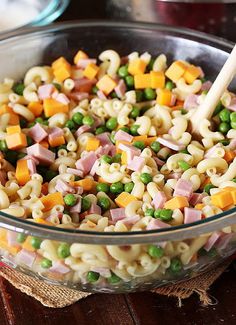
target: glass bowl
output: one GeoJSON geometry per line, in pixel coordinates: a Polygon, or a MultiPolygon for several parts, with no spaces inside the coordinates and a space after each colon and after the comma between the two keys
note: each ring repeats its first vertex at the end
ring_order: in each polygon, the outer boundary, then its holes
{"type": "MultiPolygon", "coordinates": [[[[215,266],[231,256],[236,250],[236,207],[218,215],[212,216],[195,223],[176,226],[170,228],[149,231],[123,232],[95,232],[58,228],[34,223],[0,212],[0,254],[2,262],[17,270],[50,283],[61,285],[78,290],[113,293],[146,290],[191,278],[215,266]],[[155,254],[150,254],[150,245],[158,247],[155,254]]],[[[227,57],[232,48],[232,44],[222,39],[185,29],[178,29],[154,24],[102,22],[92,22],[57,24],[52,26],[35,29],[29,32],[22,32],[17,35],[0,41],[0,79],[6,76],[18,79],[22,77],[27,69],[35,65],[48,64],[62,55],[71,61],[78,49],[83,49],[93,57],[97,56],[102,50],[110,48],[114,49],[123,55],[136,50],[141,52],[148,51],[153,54],[165,53],[170,60],[177,59],[189,60],[203,67],[209,79],[214,79],[227,57]]],[[[236,84],[232,82],[232,87],[236,88],[236,84]]]]}
{"type": "Polygon", "coordinates": [[[46,25],[52,22],[58,18],[65,10],[69,4],[70,0],[2,0],[0,6],[0,15],[1,19],[0,22],[0,34],[12,31],[18,28],[33,26],[41,26],[46,25]]]}

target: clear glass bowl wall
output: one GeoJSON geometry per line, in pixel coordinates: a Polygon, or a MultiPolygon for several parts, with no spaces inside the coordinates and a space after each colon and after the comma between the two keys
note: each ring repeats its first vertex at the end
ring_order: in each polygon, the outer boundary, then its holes
{"type": "MultiPolygon", "coordinates": [[[[222,214],[204,219],[198,222],[159,230],[122,233],[109,233],[78,231],[35,224],[5,214],[0,211],[0,255],[2,262],[22,272],[51,283],[63,285],[70,288],[93,292],[128,292],[149,289],[190,278],[222,262],[231,256],[236,250],[236,208],[222,214]],[[216,242],[210,250],[202,249],[209,237],[220,232],[221,240],[216,242]],[[153,257],[146,253],[151,245],[158,246],[161,253],[153,257]],[[58,253],[63,246],[67,254],[58,253]],[[18,235],[21,239],[21,244],[15,240],[18,235]],[[42,264],[44,258],[50,261],[42,264]]],[[[231,43],[197,32],[166,27],[160,25],[121,23],[86,22],[75,24],[60,24],[50,27],[42,28],[4,40],[0,42],[0,80],[7,76],[18,80],[23,76],[27,69],[35,65],[48,64],[62,55],[71,61],[78,49],[82,49],[89,53],[92,57],[96,57],[102,50],[111,48],[124,55],[136,50],[140,52],[148,51],[154,55],[165,53],[170,61],[174,59],[185,59],[202,66],[208,77],[213,80],[226,59],[232,47],[231,43]]],[[[231,87],[236,88],[235,82],[231,87]]]]}

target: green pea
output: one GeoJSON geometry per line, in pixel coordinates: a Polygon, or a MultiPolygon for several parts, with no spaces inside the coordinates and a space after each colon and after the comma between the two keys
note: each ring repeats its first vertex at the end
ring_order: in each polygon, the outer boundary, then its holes
{"type": "Polygon", "coordinates": [[[61,92],[62,88],[60,84],[55,82],[53,84],[56,89],[60,92],[61,92]]]}
{"type": "Polygon", "coordinates": [[[70,245],[66,243],[62,243],[58,246],[57,253],[59,257],[65,259],[63,258],[68,258],[66,257],[70,256],[70,245]]]}
{"type": "Polygon", "coordinates": [[[118,125],[117,118],[113,117],[109,119],[108,120],[106,123],[106,125],[107,129],[111,131],[117,128],[118,125]]]}
{"type": "Polygon", "coordinates": [[[102,155],[101,157],[101,161],[105,162],[109,164],[113,163],[112,162],[112,157],[108,155],[102,155]]]}
{"type": "Polygon", "coordinates": [[[221,111],[220,110],[219,117],[222,122],[230,122],[230,115],[231,115],[229,110],[225,108],[221,111]]]}
{"type": "Polygon", "coordinates": [[[186,110],[182,108],[181,110],[180,110],[182,115],[183,115],[187,114],[187,110],[186,110]]]}
{"type": "Polygon", "coordinates": [[[32,123],[28,123],[27,127],[30,128],[31,128],[37,123],[35,122],[30,122],[32,123]]]}
{"type": "Polygon", "coordinates": [[[121,278],[112,272],[110,277],[107,278],[107,281],[111,284],[116,284],[120,282],[121,280],[121,278]]]}
{"type": "Polygon", "coordinates": [[[100,198],[99,198],[97,203],[101,208],[103,211],[108,211],[106,210],[110,209],[111,205],[110,200],[106,197],[102,197],[100,198]]]}
{"type": "Polygon", "coordinates": [[[147,69],[149,71],[153,70],[153,67],[155,60],[154,58],[151,58],[148,64],[147,69]]]}
{"type": "Polygon", "coordinates": [[[145,88],[143,94],[144,92],[144,98],[147,100],[153,100],[155,99],[157,95],[156,96],[156,91],[151,88],[145,88]]]}
{"type": "Polygon", "coordinates": [[[150,245],[148,248],[148,254],[152,257],[156,258],[160,258],[164,255],[164,251],[162,247],[153,245],[150,245]]]}
{"type": "Polygon", "coordinates": [[[22,243],[26,240],[27,236],[26,235],[22,233],[18,233],[17,236],[16,240],[17,240],[18,243],[22,243]]]}
{"type": "Polygon", "coordinates": [[[82,211],[86,211],[90,209],[91,205],[91,201],[87,198],[82,198],[81,205],[82,211]]]}
{"type": "Polygon", "coordinates": [[[165,87],[166,89],[171,90],[174,88],[174,83],[171,81],[167,81],[165,87]]]}
{"type": "Polygon", "coordinates": [[[120,130],[125,131],[123,132],[129,133],[130,129],[129,131],[129,128],[124,126],[125,127],[121,127],[120,130]]]}
{"type": "Polygon", "coordinates": [[[174,273],[179,273],[182,269],[182,264],[180,260],[181,259],[175,258],[174,257],[171,261],[170,270],[174,273]]]}
{"type": "Polygon", "coordinates": [[[119,77],[124,78],[128,76],[129,75],[128,70],[128,66],[126,65],[121,66],[118,70],[118,73],[119,77]]]}
{"type": "Polygon", "coordinates": [[[72,117],[72,121],[76,123],[78,125],[82,125],[83,123],[83,118],[84,118],[83,114],[82,114],[79,112],[75,113],[72,117]]]}
{"type": "Polygon", "coordinates": [[[234,129],[236,129],[236,122],[231,121],[231,127],[234,129]]]}
{"type": "Polygon", "coordinates": [[[140,126],[140,125],[133,124],[132,126],[131,124],[130,131],[133,136],[139,135],[138,134],[137,130],[138,130],[140,126]]]}
{"type": "Polygon", "coordinates": [[[92,126],[94,123],[95,122],[93,117],[91,116],[87,116],[89,115],[85,116],[84,116],[82,121],[84,125],[92,126]]]}
{"type": "Polygon", "coordinates": [[[156,209],[154,212],[154,218],[160,218],[160,214],[162,210],[163,209],[156,209]]]}
{"type": "Polygon", "coordinates": [[[213,117],[217,115],[218,113],[219,115],[219,113],[224,107],[221,102],[219,102],[216,107],[213,113],[213,117]]]}
{"type": "Polygon", "coordinates": [[[189,154],[188,150],[186,149],[181,150],[179,151],[180,153],[189,154]]]}
{"type": "Polygon", "coordinates": [[[43,120],[42,124],[46,126],[50,125],[49,124],[48,120],[43,120]]]}
{"type": "Polygon", "coordinates": [[[33,248],[38,249],[39,249],[41,244],[42,240],[37,237],[32,237],[31,240],[31,244],[33,248]]]}
{"type": "Polygon", "coordinates": [[[177,162],[178,166],[184,171],[188,170],[191,166],[186,162],[183,160],[181,160],[177,162]]]}
{"type": "Polygon", "coordinates": [[[207,256],[214,258],[218,253],[217,252],[216,248],[212,247],[214,248],[212,248],[207,252],[207,256]]]}
{"type": "Polygon", "coordinates": [[[173,211],[170,209],[161,209],[159,218],[163,221],[171,221],[172,219],[173,211]]]}
{"type": "Polygon", "coordinates": [[[122,193],[124,188],[123,183],[119,182],[115,182],[117,183],[112,183],[110,186],[110,192],[114,194],[118,194],[122,193]]]}
{"type": "Polygon", "coordinates": [[[26,153],[20,152],[19,152],[17,156],[17,160],[19,160],[25,157],[26,155],[26,153]]]}
{"type": "Polygon", "coordinates": [[[9,151],[8,150],[7,144],[5,140],[0,140],[0,151],[5,152],[9,151]]]}
{"type": "Polygon", "coordinates": [[[139,108],[134,106],[131,112],[130,111],[130,116],[129,114],[130,118],[131,118],[135,119],[136,118],[140,115],[140,109],[139,108]]]}
{"type": "Polygon", "coordinates": [[[46,258],[42,259],[42,260],[40,264],[42,268],[47,269],[51,267],[52,267],[52,261],[46,258]]]}
{"type": "Polygon", "coordinates": [[[148,173],[141,173],[140,178],[140,179],[143,183],[147,185],[149,183],[152,181],[152,176],[148,173]]]}
{"type": "Polygon", "coordinates": [[[205,192],[210,195],[210,190],[213,188],[215,188],[215,186],[211,184],[206,184],[204,187],[204,192],[205,192]]]}
{"type": "Polygon", "coordinates": [[[149,216],[154,217],[154,212],[156,211],[152,208],[147,208],[149,209],[146,209],[144,214],[146,215],[144,216],[149,216]]]}
{"type": "Polygon", "coordinates": [[[113,162],[116,163],[120,163],[121,161],[121,155],[119,152],[117,155],[116,153],[113,157],[113,162]]]}
{"type": "Polygon", "coordinates": [[[13,89],[14,92],[20,96],[23,96],[23,92],[25,88],[24,84],[22,83],[18,83],[14,85],[12,89],[13,89]]]}
{"type": "Polygon", "coordinates": [[[68,120],[65,125],[65,127],[69,128],[70,130],[75,129],[76,125],[75,127],[75,124],[73,120],[68,120]]]}
{"type": "Polygon", "coordinates": [[[218,129],[221,133],[225,134],[226,133],[230,130],[230,125],[228,123],[224,122],[223,122],[219,124],[218,129]]]}
{"type": "Polygon", "coordinates": [[[145,143],[142,141],[136,141],[133,143],[133,147],[134,146],[139,149],[143,150],[145,147],[145,143]]]}
{"type": "Polygon", "coordinates": [[[96,135],[98,135],[108,131],[109,130],[105,127],[107,126],[101,126],[97,128],[95,132],[96,135]]]}
{"type": "Polygon", "coordinates": [[[96,272],[90,271],[87,273],[87,278],[88,282],[93,283],[97,281],[98,281],[98,280],[100,276],[100,274],[96,272]]]}
{"type": "Polygon", "coordinates": [[[76,204],[77,200],[76,196],[72,194],[68,194],[64,197],[64,201],[67,206],[74,206],[76,204]]]}
{"type": "Polygon", "coordinates": [[[98,183],[96,186],[96,188],[97,192],[101,192],[108,193],[110,189],[110,186],[108,184],[104,183],[98,183]]]}
{"type": "Polygon", "coordinates": [[[236,183],[236,178],[233,178],[232,181],[236,183]]]}
{"type": "Polygon", "coordinates": [[[33,140],[30,136],[25,137],[27,138],[27,146],[29,146],[33,145],[34,141],[33,140]]]}
{"type": "Polygon", "coordinates": [[[130,183],[126,183],[124,186],[124,191],[128,193],[131,193],[133,189],[134,185],[134,183],[132,182],[128,182],[130,183]]]}
{"type": "Polygon", "coordinates": [[[26,128],[28,123],[27,120],[26,120],[22,118],[20,120],[20,127],[22,128],[26,128]]]}
{"type": "Polygon", "coordinates": [[[223,146],[225,146],[229,145],[230,141],[225,139],[223,140],[221,140],[218,142],[223,144],[223,146]]]}
{"type": "Polygon", "coordinates": [[[161,148],[160,143],[156,141],[155,141],[151,143],[150,147],[155,153],[159,152],[159,151],[161,148]]]}
{"type": "Polygon", "coordinates": [[[139,102],[143,101],[143,91],[139,90],[134,91],[136,92],[136,101],[139,102]]]}
{"type": "Polygon", "coordinates": [[[236,112],[232,112],[230,115],[230,121],[232,122],[236,122],[236,112]]]}
{"type": "Polygon", "coordinates": [[[43,118],[42,117],[38,117],[35,119],[35,123],[36,122],[40,124],[44,123],[43,122],[43,118]]]}
{"type": "Polygon", "coordinates": [[[129,75],[125,77],[125,82],[128,88],[131,89],[134,87],[134,77],[130,75],[129,75]]]}
{"type": "Polygon", "coordinates": [[[99,90],[97,86],[93,86],[92,89],[92,94],[96,95],[98,90],[99,90]]]}
{"type": "Polygon", "coordinates": [[[201,80],[200,81],[203,83],[207,81],[208,80],[204,77],[203,77],[199,79],[201,80]]]}

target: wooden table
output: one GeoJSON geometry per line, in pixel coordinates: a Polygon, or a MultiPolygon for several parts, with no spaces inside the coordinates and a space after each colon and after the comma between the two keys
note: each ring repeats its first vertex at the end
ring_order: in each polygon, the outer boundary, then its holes
{"type": "MultiPolygon", "coordinates": [[[[153,294],[148,292],[125,295],[109,295],[103,294],[91,296],[69,307],[61,309],[52,309],[44,307],[38,302],[17,290],[5,280],[0,277],[0,325],[72,325],[97,325],[130,325],[134,324],[155,325],[223,325],[231,325],[236,324],[236,283],[235,279],[236,273],[232,265],[215,283],[211,288],[209,292],[216,304],[206,307],[202,307],[196,294],[183,302],[183,306],[179,309],[177,299],[153,294]]],[[[105,7],[106,0],[73,0],[67,10],[60,19],[61,20],[84,18],[106,18],[105,7]]]]}

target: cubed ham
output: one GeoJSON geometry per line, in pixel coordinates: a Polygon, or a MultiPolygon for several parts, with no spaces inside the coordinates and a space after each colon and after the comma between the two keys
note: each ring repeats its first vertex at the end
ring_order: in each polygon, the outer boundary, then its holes
{"type": "Polygon", "coordinates": [[[207,81],[203,83],[201,87],[202,92],[203,91],[207,91],[211,88],[212,84],[212,82],[211,81],[207,81]]]}
{"type": "Polygon", "coordinates": [[[226,248],[229,243],[233,238],[234,236],[235,238],[235,233],[230,233],[228,234],[222,234],[222,235],[217,241],[216,245],[214,246],[218,247],[216,248],[222,250],[226,248]]]}
{"type": "Polygon", "coordinates": [[[32,267],[35,261],[36,257],[36,253],[34,252],[29,251],[25,249],[22,249],[16,256],[16,260],[17,258],[18,262],[23,264],[29,267],[30,268],[32,267]]]}
{"type": "Polygon", "coordinates": [[[33,160],[36,165],[40,164],[39,163],[39,160],[35,157],[31,155],[27,155],[23,158],[22,159],[26,160],[30,159],[33,160]]]}
{"type": "Polygon", "coordinates": [[[56,92],[52,94],[52,98],[53,98],[59,102],[65,105],[67,105],[71,102],[70,101],[66,95],[62,93],[56,93],[56,92]]]}
{"type": "Polygon", "coordinates": [[[51,97],[52,94],[55,90],[55,88],[53,84],[44,84],[46,85],[39,86],[38,91],[38,96],[40,100],[43,100],[51,97]]]}
{"type": "Polygon", "coordinates": [[[93,176],[95,175],[97,171],[100,164],[100,162],[98,158],[94,163],[90,171],[90,175],[93,176]]]}
{"type": "Polygon", "coordinates": [[[63,263],[59,261],[54,261],[51,263],[53,263],[52,267],[49,268],[50,272],[53,272],[61,274],[66,274],[70,272],[70,268],[68,267],[63,263]]]}
{"type": "Polygon", "coordinates": [[[198,95],[192,94],[191,94],[187,96],[184,102],[184,106],[183,104],[184,109],[188,110],[193,109],[197,107],[198,107],[198,101],[197,103],[198,97],[198,95]]]}
{"type": "Polygon", "coordinates": [[[219,231],[217,231],[213,233],[209,238],[204,246],[204,249],[207,251],[209,251],[215,244],[222,235],[223,233],[219,231]]]}
{"type": "Polygon", "coordinates": [[[58,179],[55,186],[56,191],[57,191],[64,194],[70,193],[74,194],[76,192],[74,187],[72,186],[68,183],[61,179],[58,179]]]}
{"type": "Polygon", "coordinates": [[[79,79],[75,79],[74,78],[75,90],[82,91],[80,90],[86,87],[91,87],[98,81],[95,78],[91,80],[90,80],[86,78],[83,78],[79,79]]]}
{"type": "Polygon", "coordinates": [[[55,160],[55,153],[45,148],[39,144],[38,143],[31,146],[26,149],[28,155],[31,155],[37,158],[37,160],[43,164],[48,165],[52,164],[55,160]]]}
{"type": "Polygon", "coordinates": [[[171,149],[175,151],[179,151],[184,149],[186,145],[178,143],[177,141],[169,139],[165,139],[161,137],[158,137],[156,141],[157,141],[164,146],[171,149]]]}
{"type": "Polygon", "coordinates": [[[89,98],[89,93],[85,92],[74,91],[72,92],[67,96],[71,99],[77,101],[81,101],[85,99],[89,98]]]}
{"type": "Polygon", "coordinates": [[[62,129],[58,127],[54,127],[50,128],[48,132],[49,134],[49,138],[51,137],[55,137],[53,138],[63,136],[63,134],[64,134],[62,129]]]}
{"type": "Polygon", "coordinates": [[[120,80],[119,80],[118,84],[114,89],[114,90],[116,94],[119,98],[123,98],[127,89],[125,83],[123,79],[122,79],[120,80]]]}
{"type": "Polygon", "coordinates": [[[96,205],[98,204],[92,203],[90,208],[89,210],[89,214],[96,214],[101,215],[102,212],[100,206],[96,205]]]}
{"type": "Polygon", "coordinates": [[[88,64],[92,63],[96,64],[97,60],[95,59],[79,59],[77,62],[76,66],[79,68],[84,69],[86,68],[88,64]]]}
{"type": "Polygon", "coordinates": [[[28,133],[28,137],[29,136],[36,142],[40,142],[45,139],[48,135],[48,134],[44,129],[39,123],[37,123],[31,128],[30,129],[28,133]]]}
{"type": "Polygon", "coordinates": [[[164,207],[164,204],[167,200],[167,198],[164,192],[159,191],[154,197],[152,203],[152,204],[155,208],[156,209],[162,208],[161,209],[164,207]]]}
{"type": "Polygon", "coordinates": [[[101,146],[97,149],[96,150],[95,152],[97,157],[99,158],[100,157],[103,155],[108,155],[108,154],[110,150],[110,145],[104,145],[106,146],[101,146]]]}
{"type": "Polygon", "coordinates": [[[83,171],[84,175],[88,174],[93,166],[97,158],[96,154],[94,152],[90,152],[84,157],[83,157],[76,161],[75,166],[76,164],[76,168],[82,171],[83,171]]]}
{"type": "Polygon", "coordinates": [[[80,213],[81,211],[81,204],[82,202],[80,197],[79,197],[77,202],[74,206],[70,208],[70,213],[80,213]]]}
{"type": "Polygon", "coordinates": [[[185,224],[195,222],[201,220],[202,216],[202,212],[199,210],[192,208],[185,207],[184,210],[184,222],[185,224]]]}
{"type": "Polygon", "coordinates": [[[182,175],[183,174],[178,172],[174,172],[166,175],[166,179],[179,179],[182,175]]]}
{"type": "Polygon", "coordinates": [[[119,143],[118,148],[123,151],[127,152],[131,152],[135,155],[139,156],[141,154],[141,150],[131,145],[127,144],[119,143]]]}
{"type": "Polygon", "coordinates": [[[138,222],[141,218],[139,215],[133,215],[135,216],[130,216],[123,219],[122,222],[123,223],[126,225],[133,225],[138,222]]]}
{"type": "Polygon", "coordinates": [[[166,228],[172,227],[169,224],[165,223],[158,219],[151,219],[151,220],[148,225],[147,224],[146,230],[152,230],[166,228]]]}
{"type": "Polygon", "coordinates": [[[177,98],[178,97],[174,94],[172,94],[171,97],[170,106],[174,106],[176,102],[177,98]]]}
{"type": "Polygon", "coordinates": [[[115,209],[111,209],[110,211],[111,217],[114,222],[118,222],[116,221],[121,220],[125,218],[126,217],[125,213],[125,209],[123,208],[117,208],[115,209]]]}
{"type": "Polygon", "coordinates": [[[193,193],[190,198],[190,199],[189,203],[193,206],[194,206],[199,203],[202,203],[203,198],[207,196],[207,194],[205,193],[193,193]]]}
{"type": "Polygon", "coordinates": [[[155,161],[158,167],[159,166],[162,166],[166,163],[157,157],[153,157],[153,158],[155,161]]]}
{"type": "Polygon", "coordinates": [[[103,132],[105,133],[102,133],[96,136],[97,139],[99,139],[101,145],[104,146],[108,144],[111,145],[109,144],[113,144],[112,143],[110,139],[109,134],[108,132],[103,132]]]}
{"type": "Polygon", "coordinates": [[[77,169],[71,168],[67,168],[66,172],[70,174],[72,174],[78,176],[82,178],[83,176],[83,172],[77,169]]]}
{"type": "Polygon", "coordinates": [[[139,171],[137,172],[141,171],[145,164],[145,158],[143,157],[134,156],[132,160],[128,163],[128,169],[132,170],[133,171],[139,171]]]}
{"type": "Polygon", "coordinates": [[[133,138],[133,136],[124,131],[120,129],[120,130],[117,131],[114,137],[115,140],[123,141],[132,142],[133,138]]]}
{"type": "Polygon", "coordinates": [[[91,127],[87,125],[82,125],[84,126],[79,127],[75,133],[75,137],[77,138],[82,134],[86,132],[89,132],[91,129],[91,127]]]}
{"type": "Polygon", "coordinates": [[[32,175],[34,174],[37,173],[36,166],[36,164],[34,160],[32,159],[27,159],[27,166],[29,170],[31,176],[32,175]]]}
{"type": "Polygon", "coordinates": [[[99,90],[98,90],[96,95],[97,95],[98,98],[102,100],[106,100],[107,98],[103,91],[99,90]]]}
{"type": "Polygon", "coordinates": [[[9,246],[13,246],[18,247],[20,246],[18,242],[17,243],[17,238],[18,234],[19,233],[15,232],[8,230],[7,233],[7,242],[9,246]]]}
{"type": "Polygon", "coordinates": [[[174,191],[173,196],[183,196],[189,199],[191,196],[193,192],[193,185],[190,181],[182,179],[179,179],[176,184],[174,191]]]}

